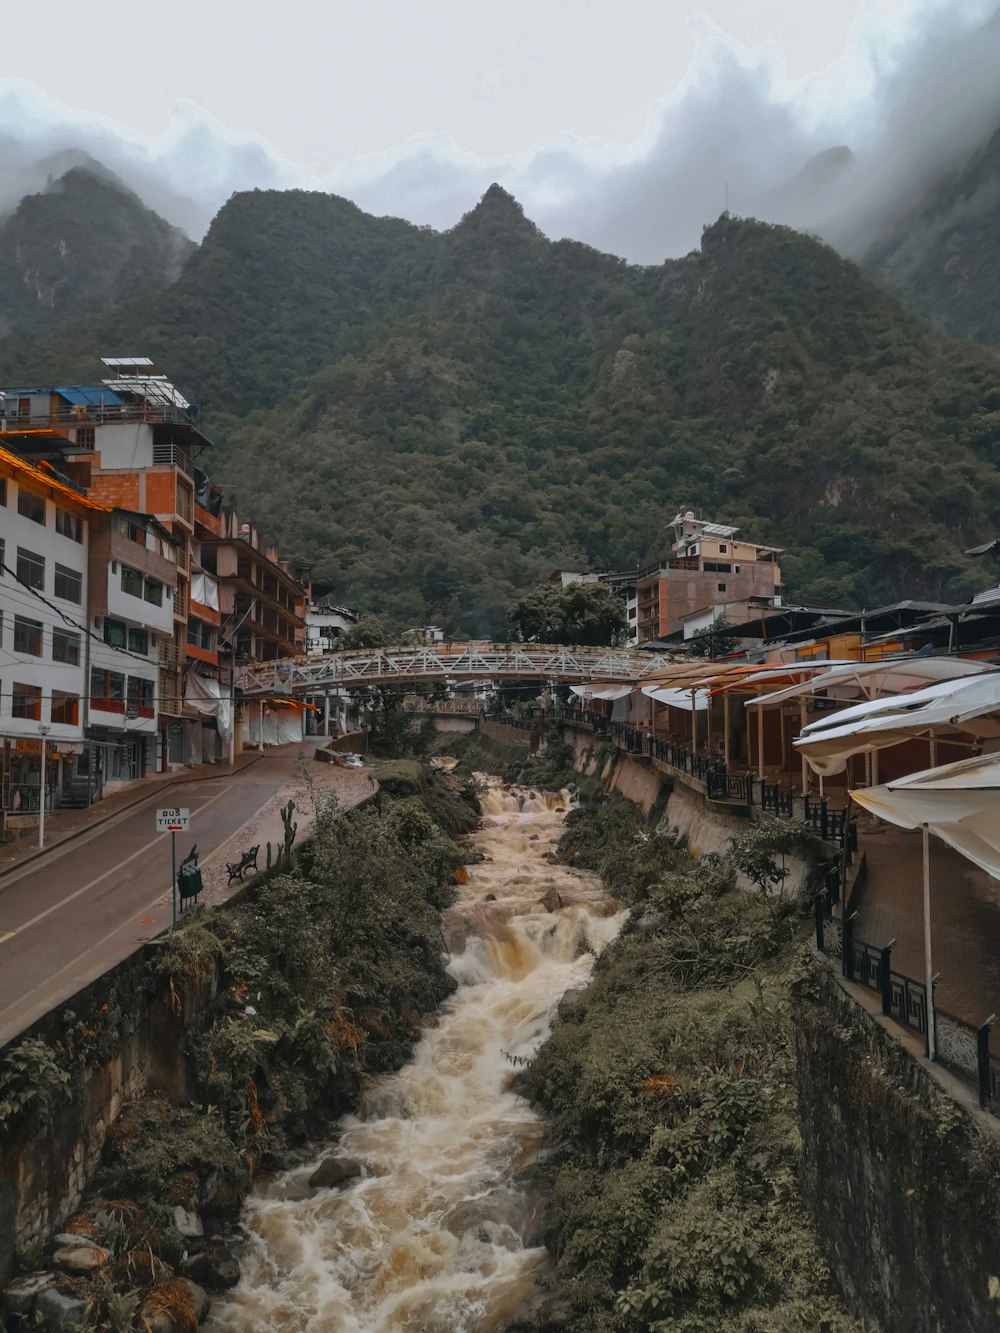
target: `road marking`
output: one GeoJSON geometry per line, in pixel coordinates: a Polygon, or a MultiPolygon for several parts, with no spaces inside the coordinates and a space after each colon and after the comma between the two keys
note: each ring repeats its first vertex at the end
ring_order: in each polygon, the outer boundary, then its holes
{"type": "Polygon", "coordinates": [[[15,931],[7,931],[7,932],[0,934],[0,944],[4,943],[14,937],[17,932],[15,931]]]}
{"type": "MultiPolygon", "coordinates": [[[[149,849],[166,837],[166,834],[157,834],[151,841],[104,873],[38,914],[28,921],[21,924],[18,929],[24,932],[77,898],[104,880],[116,874],[133,860],[148,853],[149,849]]],[[[195,811],[199,813],[227,794],[228,789],[224,789],[195,811]]]]}

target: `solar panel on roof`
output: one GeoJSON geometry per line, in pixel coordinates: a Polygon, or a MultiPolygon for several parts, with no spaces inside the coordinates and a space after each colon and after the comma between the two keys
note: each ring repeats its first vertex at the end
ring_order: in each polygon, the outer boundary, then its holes
{"type": "Polygon", "coordinates": [[[153,361],[147,357],[125,357],[121,358],[107,357],[102,357],[101,360],[103,364],[113,367],[121,368],[128,367],[149,367],[153,365],[153,361]]]}

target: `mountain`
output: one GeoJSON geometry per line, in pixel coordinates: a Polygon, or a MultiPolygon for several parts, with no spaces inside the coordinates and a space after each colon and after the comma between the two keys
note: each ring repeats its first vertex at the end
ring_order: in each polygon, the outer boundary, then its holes
{"type": "Polygon", "coordinates": [[[0,332],[19,337],[50,334],[85,316],[94,316],[128,301],[149,301],[177,277],[195,247],[180,231],[166,223],[97,163],[87,160],[84,165],[74,166],[39,193],[27,195],[0,224],[0,332]]]}
{"type": "Polygon", "coordinates": [[[994,461],[1000,426],[1000,354],[963,345],[937,332],[829,248],[788,229],[725,216],[705,231],[700,252],[656,267],[638,267],[571,241],[548,242],[509,195],[495,185],[452,231],[440,234],[393,219],[370,217],[342,199],[302,192],[254,192],[233,196],[177,279],[149,305],[131,303],[41,342],[0,345],[0,376],[39,380],[92,375],[99,354],[148,353],[203,407],[206,429],[219,441],[210,466],[247,512],[348,600],[407,624],[441,622],[453,633],[498,633],[507,602],[553,567],[594,564],[633,568],[665,553],[665,522],[682,506],[737,525],[755,539],[783,546],[788,598],[870,606],[900,596],[959,597],[982,585],[983,573],[962,551],[1000,530],[1000,478],[994,461]]]}
{"type": "Polygon", "coordinates": [[[868,272],[932,322],[956,336],[1000,346],[1000,129],[991,138],[962,168],[936,186],[913,214],[901,220],[868,256],[865,265],[868,272]]]}

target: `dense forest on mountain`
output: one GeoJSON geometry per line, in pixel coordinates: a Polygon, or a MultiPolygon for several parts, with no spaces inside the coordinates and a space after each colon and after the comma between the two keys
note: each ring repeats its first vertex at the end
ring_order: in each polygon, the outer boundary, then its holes
{"type": "Polygon", "coordinates": [[[954,336],[1000,346],[1000,189],[1000,130],[960,168],[938,184],[912,214],[902,219],[873,251],[864,265],[872,277],[898,293],[911,307],[954,336]]]}
{"type": "Polygon", "coordinates": [[[986,575],[962,551],[1000,530],[1000,478],[994,462],[1000,422],[1000,356],[992,349],[962,345],[935,331],[830,249],[788,229],[725,216],[705,231],[699,252],[657,267],[638,267],[571,241],[549,242],[496,185],[456,228],[444,234],[365,214],[343,199],[302,191],[234,195],[174,284],[154,302],[133,302],[35,343],[11,340],[0,346],[0,380],[92,378],[101,354],[152,355],[201,408],[204,427],[218,442],[206,464],[252,517],[347,600],[404,625],[437,621],[454,634],[503,633],[505,607],[554,567],[636,566],[666,552],[665,523],[688,506],[787,550],[783,565],[789,598],[870,606],[901,595],[951,599],[981,587],[986,575]]]}
{"type": "MultiPolygon", "coordinates": [[[[148,302],[175,280],[196,247],[181,231],[164,221],[110,173],[96,165],[72,168],[42,192],[24,197],[14,212],[0,221],[0,332],[19,338],[48,334],[126,303],[148,302]]],[[[46,378],[58,377],[59,367],[50,366],[46,378]]]]}

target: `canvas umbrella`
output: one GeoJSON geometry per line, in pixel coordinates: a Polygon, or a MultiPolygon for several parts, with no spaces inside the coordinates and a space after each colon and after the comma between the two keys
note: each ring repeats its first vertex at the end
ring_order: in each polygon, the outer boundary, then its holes
{"type": "Polygon", "coordinates": [[[921,771],[882,785],[850,793],[856,802],[882,819],[909,830],[920,828],[922,835],[925,978],[927,1001],[928,1053],[932,1060],[935,1052],[930,897],[929,834],[935,835],[994,878],[1000,879],[1000,754],[991,754],[921,771]]]}

